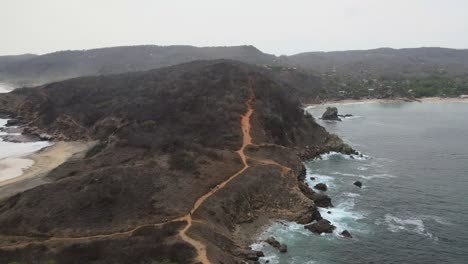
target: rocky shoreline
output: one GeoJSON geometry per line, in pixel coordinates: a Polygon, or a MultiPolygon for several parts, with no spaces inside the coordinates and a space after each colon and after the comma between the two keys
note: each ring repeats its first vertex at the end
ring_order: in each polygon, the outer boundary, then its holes
{"type": "Polygon", "coordinates": [[[452,97],[425,97],[419,98],[401,97],[396,98],[373,98],[351,99],[328,100],[324,100],[319,102],[312,102],[308,103],[308,102],[303,103],[303,108],[309,107],[313,107],[318,105],[337,104],[342,104],[365,103],[387,103],[410,102],[468,102],[468,98],[452,97]]]}

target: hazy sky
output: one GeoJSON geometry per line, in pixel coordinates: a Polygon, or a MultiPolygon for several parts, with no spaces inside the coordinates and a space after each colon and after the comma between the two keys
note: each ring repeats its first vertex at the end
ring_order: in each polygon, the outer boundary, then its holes
{"type": "Polygon", "coordinates": [[[27,53],[44,53],[67,49],[85,49],[110,46],[148,44],[166,45],[183,44],[199,46],[219,46],[249,44],[253,45],[265,52],[276,54],[291,54],[305,51],[363,49],[382,47],[401,48],[405,47],[438,46],[456,48],[468,48],[468,0],[286,0],[282,1],[270,0],[192,0],[0,0],[0,55],[27,53]]]}

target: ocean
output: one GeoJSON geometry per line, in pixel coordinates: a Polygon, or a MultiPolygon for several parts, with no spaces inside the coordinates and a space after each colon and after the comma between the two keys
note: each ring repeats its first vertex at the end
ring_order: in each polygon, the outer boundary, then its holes
{"type": "MultiPolygon", "coordinates": [[[[307,182],[311,187],[320,182],[327,184],[329,189],[326,193],[331,196],[335,208],[319,210],[323,217],[331,221],[337,228],[333,234],[316,235],[304,229],[302,225],[287,222],[271,224],[261,235],[258,241],[272,235],[288,246],[288,253],[282,255],[263,242],[254,243],[253,248],[265,252],[267,258],[262,258],[261,263],[309,263],[338,264],[388,263],[468,263],[468,102],[415,102],[411,103],[370,103],[336,104],[340,113],[354,115],[340,122],[316,120],[328,130],[340,136],[355,149],[366,155],[362,158],[356,159],[337,153],[325,154],[322,158],[306,162],[307,182]],[[353,235],[352,239],[341,238],[338,233],[346,229],[353,235]],[[362,188],[354,187],[353,182],[359,180],[364,184],[362,188]]],[[[320,105],[306,109],[316,118],[320,117],[327,106],[320,105]]]]}
{"type": "Polygon", "coordinates": [[[10,133],[6,131],[3,131],[7,122],[7,119],[0,119],[0,187],[3,182],[22,175],[23,171],[30,167],[34,164],[33,160],[25,158],[24,157],[35,152],[51,145],[52,144],[46,141],[29,142],[23,143],[19,143],[4,141],[3,136],[10,136],[18,133],[10,133]]]}

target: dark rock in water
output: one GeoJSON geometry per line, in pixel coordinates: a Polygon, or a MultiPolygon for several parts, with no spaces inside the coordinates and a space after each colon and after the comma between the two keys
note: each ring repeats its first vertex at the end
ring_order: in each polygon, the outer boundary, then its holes
{"type": "Polygon", "coordinates": [[[340,152],[347,155],[356,154],[357,156],[358,152],[348,145],[346,144],[345,144],[341,147],[340,152]]]}
{"type": "Polygon", "coordinates": [[[280,253],[287,253],[287,245],[283,244],[282,243],[279,249],[280,253]]]}
{"type": "Polygon", "coordinates": [[[323,219],[318,209],[316,208],[315,208],[312,215],[313,220],[319,221],[319,220],[323,219]]]}
{"type": "Polygon", "coordinates": [[[314,177],[310,177],[310,180],[316,180],[316,178],[314,177]]]}
{"type": "Polygon", "coordinates": [[[315,223],[308,225],[304,226],[304,228],[309,230],[310,231],[317,234],[326,233],[332,233],[336,227],[331,224],[328,220],[324,219],[323,219],[321,220],[320,220],[315,223]]]}
{"type": "Polygon", "coordinates": [[[327,107],[326,111],[323,113],[322,118],[324,120],[330,120],[341,121],[341,120],[338,116],[338,111],[336,107],[327,107]]]}
{"type": "Polygon", "coordinates": [[[338,117],[344,117],[344,118],[348,117],[352,117],[354,115],[350,114],[347,114],[343,115],[339,114],[338,117]]]}
{"type": "Polygon", "coordinates": [[[362,182],[358,181],[355,181],[353,184],[358,187],[361,188],[362,186],[362,182]]]}
{"type": "Polygon", "coordinates": [[[319,193],[315,193],[312,195],[312,199],[316,205],[316,206],[321,207],[326,207],[324,208],[333,207],[331,200],[331,198],[327,195],[319,193]]]}
{"type": "Polygon", "coordinates": [[[245,259],[252,261],[258,261],[259,258],[265,256],[263,252],[250,249],[251,248],[247,248],[245,249],[241,249],[237,251],[237,255],[245,259]]]}
{"type": "Polygon", "coordinates": [[[322,191],[327,191],[327,185],[323,183],[319,183],[315,185],[314,188],[322,191]]]}
{"type": "Polygon", "coordinates": [[[9,120],[8,120],[5,126],[9,127],[10,126],[16,126],[20,124],[20,121],[16,119],[11,119],[9,120]]]}
{"type": "Polygon", "coordinates": [[[327,211],[328,214],[331,214],[331,211],[327,211]]]}
{"type": "Polygon", "coordinates": [[[322,219],[320,212],[317,209],[317,207],[311,207],[305,212],[300,215],[296,220],[297,223],[300,224],[306,224],[310,223],[314,221],[318,221],[318,220],[322,219]]]}
{"type": "Polygon", "coordinates": [[[273,237],[270,237],[264,241],[269,244],[273,247],[277,249],[282,253],[286,253],[287,251],[287,246],[283,244],[282,244],[273,237]]]}
{"type": "Polygon", "coordinates": [[[348,238],[352,238],[352,236],[349,231],[345,230],[344,231],[340,233],[343,237],[348,238]]]}

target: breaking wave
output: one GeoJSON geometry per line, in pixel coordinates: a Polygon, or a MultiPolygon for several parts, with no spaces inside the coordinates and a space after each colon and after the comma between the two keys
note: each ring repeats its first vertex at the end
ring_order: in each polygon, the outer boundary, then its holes
{"type": "Polygon", "coordinates": [[[375,224],[380,225],[384,224],[387,225],[387,230],[394,233],[401,232],[408,232],[418,234],[426,237],[435,241],[438,241],[438,238],[431,233],[427,231],[425,226],[423,220],[418,218],[399,218],[390,214],[386,214],[383,219],[376,220],[375,224]]]}
{"type": "Polygon", "coordinates": [[[317,158],[314,160],[344,160],[342,159],[349,160],[368,160],[370,157],[366,155],[362,154],[351,154],[349,155],[337,152],[332,151],[324,154],[322,154],[317,158]]]}

